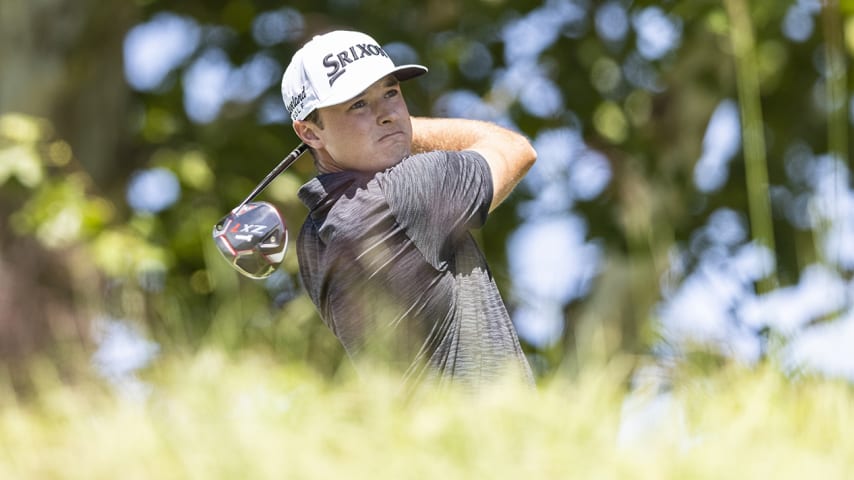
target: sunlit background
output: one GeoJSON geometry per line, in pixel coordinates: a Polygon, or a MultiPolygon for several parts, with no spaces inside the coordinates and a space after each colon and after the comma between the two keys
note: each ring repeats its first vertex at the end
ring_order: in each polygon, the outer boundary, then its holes
{"type": "MultiPolygon", "coordinates": [[[[511,291],[506,293],[519,299],[512,315],[520,335],[533,346],[544,349],[558,342],[566,327],[565,305],[588,295],[607,254],[599,238],[590,234],[588,224],[597,220],[575,210],[576,202],[596,201],[615,175],[605,154],[584,142],[584,129],[595,128],[603,137],[617,141],[627,136],[626,114],[613,104],[603,103],[592,118],[579,119],[554,79],[537,59],[560,36],[584,36],[591,27],[605,44],[623,44],[629,35],[636,37],[634,48],[619,60],[602,55],[593,65],[591,82],[602,93],[631,87],[635,97],[665,93],[667,86],[651,63],[681,48],[683,21],[658,6],[634,6],[627,2],[611,1],[600,3],[552,0],[501,25],[497,34],[504,46],[504,58],[493,58],[487,46],[474,40],[466,45],[458,66],[466,78],[492,84],[489,98],[467,89],[444,90],[435,98],[432,114],[489,120],[518,129],[508,111],[508,103],[517,102],[531,115],[550,118],[559,114],[572,120],[566,125],[530,133],[540,158],[521,186],[531,197],[515,206],[521,221],[506,243],[511,291]]],[[[854,204],[845,160],[810,150],[803,142],[793,138],[783,159],[788,180],[804,189],[793,193],[786,185],[772,186],[773,205],[795,228],[816,230],[818,244],[828,254],[825,262],[804,265],[799,282],[758,296],[753,284],[776,268],[771,253],[751,240],[745,214],[725,207],[714,210],[684,245],[673,245],[669,267],[660,280],[663,294],[652,314],[662,333],[662,351],[675,348],[684,341],[706,344],[741,361],[754,363],[766,352],[769,329],[784,337],[786,345],[777,353],[786,365],[808,367],[854,380],[854,356],[845,345],[854,345],[851,271],[854,266],[854,204]],[[833,323],[810,326],[813,321],[831,315],[838,317],[833,323]]],[[[192,55],[193,59],[182,71],[183,105],[189,118],[198,123],[214,122],[226,102],[249,102],[266,95],[257,110],[257,123],[287,123],[281,100],[273,92],[285,65],[261,51],[237,65],[217,46],[206,45],[203,38],[223,33],[190,17],[172,13],[160,13],[130,29],[124,40],[124,71],[130,85],[138,91],[157,92],[172,73],[192,55]]],[[[742,144],[737,98],[722,98],[709,118],[702,141],[701,155],[695,159],[692,181],[699,192],[712,194],[726,184],[742,144]]],[[[155,168],[138,172],[128,185],[127,201],[136,211],[159,212],[180,198],[180,183],[167,169],[155,168]]],[[[305,38],[306,21],[298,10],[287,7],[258,13],[252,22],[251,35],[260,47],[275,47],[305,38]]],[[[778,25],[784,40],[795,45],[814,36],[821,4],[806,0],[791,3],[778,25]]],[[[398,62],[423,61],[411,46],[396,41],[385,46],[398,62]]]]}
{"type": "MultiPolygon", "coordinates": [[[[88,363],[126,395],[145,396],[150,389],[135,374],[171,348],[214,336],[229,349],[261,342],[289,360],[316,361],[315,352],[337,351],[300,289],[293,251],[281,271],[263,283],[237,278],[212,251],[208,236],[211,224],[234,204],[295,144],[278,88],[288,58],[310,35],[335,27],[363,29],[377,37],[396,62],[427,64],[430,74],[404,86],[414,114],[489,120],[525,133],[538,151],[538,162],[479,236],[520,336],[541,379],[590,354],[643,356],[662,369],[699,350],[750,366],[769,358],[794,375],[807,371],[854,381],[854,194],[851,187],[848,131],[854,123],[854,100],[847,71],[854,48],[854,19],[850,2],[789,1],[772,6],[739,0],[703,5],[681,2],[550,0],[515,6],[499,1],[467,2],[480,7],[470,18],[462,10],[424,7],[424,22],[402,12],[399,26],[359,20],[358,13],[384,8],[358,0],[275,7],[247,0],[229,2],[222,12],[199,5],[171,6],[153,0],[137,2],[118,17],[121,67],[120,94],[108,88],[49,106],[15,100],[26,86],[59,96],[66,85],[86,84],[88,62],[57,74],[54,63],[19,58],[6,42],[10,67],[28,65],[33,78],[63,78],[45,87],[4,68],[0,184],[5,190],[7,229],[19,238],[31,238],[56,255],[83,244],[85,253],[68,256],[69,283],[87,292],[77,302],[94,346],[88,363]],[[117,98],[115,110],[92,112],[85,106],[101,97],[117,98]],[[103,168],[95,160],[98,143],[112,145],[103,168]]],[[[265,194],[282,208],[293,233],[305,214],[294,193],[314,172],[306,160],[273,183],[265,194]]],[[[29,46],[36,42],[23,28],[10,33],[29,46]]],[[[4,261],[4,278],[14,278],[14,263],[4,261]]],[[[95,48],[100,42],[88,39],[77,48],[95,48]]]]}
{"type": "MultiPolygon", "coordinates": [[[[0,2],[0,428],[8,448],[0,452],[0,472],[66,472],[69,458],[91,468],[128,464],[204,478],[271,469],[279,461],[317,473],[331,453],[343,465],[375,465],[377,456],[399,447],[402,472],[417,458],[461,460],[460,478],[499,478],[503,464],[476,455],[519,452],[520,465],[584,465],[598,473],[627,447],[647,448],[632,468],[609,470],[615,478],[670,478],[660,472],[708,472],[725,458],[738,470],[756,466],[757,448],[768,448],[781,470],[743,470],[747,478],[850,473],[849,419],[854,375],[854,208],[850,156],[854,118],[854,0],[669,0],[434,0],[412,4],[390,0],[300,0],[276,4],[257,0],[112,2],[46,0],[0,2]],[[297,143],[278,89],[289,58],[312,35],[338,28],[360,29],[374,36],[398,63],[424,63],[431,72],[402,85],[412,115],[485,119],[526,134],[538,152],[537,163],[475,237],[482,247],[541,387],[536,398],[514,391],[449,410],[384,404],[392,387],[369,378],[370,395],[348,383],[349,362],[302,289],[293,245],[280,268],[266,280],[244,279],[226,264],[211,240],[211,230],[297,143]],[[650,439],[674,432],[676,450],[655,450],[650,439]],[[424,444],[446,449],[423,456],[424,444]],[[701,460],[686,470],[682,455],[701,460]]],[[[293,240],[307,212],[295,193],[316,171],[305,157],[273,181],[259,197],[280,208],[293,240]]]]}

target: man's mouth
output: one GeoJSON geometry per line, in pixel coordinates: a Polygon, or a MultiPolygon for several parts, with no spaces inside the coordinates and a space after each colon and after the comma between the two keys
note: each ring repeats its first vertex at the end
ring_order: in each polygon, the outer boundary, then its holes
{"type": "Polygon", "coordinates": [[[386,134],[381,137],[380,136],[379,142],[382,142],[386,140],[394,138],[399,135],[401,135],[404,133],[401,131],[397,131],[386,134]]]}

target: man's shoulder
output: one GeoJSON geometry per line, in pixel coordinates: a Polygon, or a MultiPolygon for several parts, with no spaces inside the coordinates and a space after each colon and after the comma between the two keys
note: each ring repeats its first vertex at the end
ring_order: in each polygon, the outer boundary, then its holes
{"type": "Polygon", "coordinates": [[[432,150],[434,151],[422,152],[411,155],[403,160],[401,163],[408,162],[412,162],[417,163],[424,162],[428,163],[431,162],[452,160],[471,161],[482,160],[483,158],[481,154],[473,150],[452,151],[450,150],[432,150]]]}
{"type": "Polygon", "coordinates": [[[311,179],[301,186],[298,191],[298,196],[303,203],[312,211],[326,203],[332,202],[336,202],[338,198],[362,187],[370,180],[371,176],[361,172],[349,171],[332,173],[322,173],[311,179]]]}
{"type": "Polygon", "coordinates": [[[426,152],[416,153],[405,158],[392,167],[377,176],[382,180],[395,177],[398,173],[414,175],[425,181],[432,179],[442,180],[445,173],[452,173],[463,168],[467,165],[473,165],[478,164],[487,165],[485,159],[477,152],[469,150],[463,151],[452,151],[437,150],[426,152]]]}

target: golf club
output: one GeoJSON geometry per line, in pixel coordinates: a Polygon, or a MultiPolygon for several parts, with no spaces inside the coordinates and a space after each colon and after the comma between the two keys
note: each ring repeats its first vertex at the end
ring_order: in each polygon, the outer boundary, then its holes
{"type": "Polygon", "coordinates": [[[305,152],[308,148],[306,144],[301,143],[286,156],[256,187],[237,207],[215,224],[212,234],[219,251],[232,267],[245,276],[256,279],[263,279],[272,274],[284,259],[288,240],[288,234],[285,222],[278,210],[272,204],[265,202],[251,202],[255,197],[305,152]]]}

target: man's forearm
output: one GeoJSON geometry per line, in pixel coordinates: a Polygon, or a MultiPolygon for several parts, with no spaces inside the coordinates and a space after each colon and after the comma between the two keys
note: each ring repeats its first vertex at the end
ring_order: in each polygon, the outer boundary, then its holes
{"type": "Polygon", "coordinates": [[[480,142],[485,141],[491,137],[500,140],[507,135],[510,131],[489,123],[475,120],[454,118],[440,118],[412,117],[413,133],[413,153],[418,153],[437,150],[458,151],[469,149],[475,146],[480,142]]]}
{"type": "Polygon", "coordinates": [[[412,147],[413,153],[419,153],[438,150],[455,151],[461,151],[469,147],[479,136],[477,132],[467,131],[475,128],[468,121],[456,119],[412,117],[413,141],[412,147]]]}
{"type": "Polygon", "coordinates": [[[494,195],[490,210],[494,209],[504,200],[533,164],[536,158],[536,152],[524,136],[494,124],[475,120],[413,117],[413,153],[440,150],[458,151],[465,150],[474,150],[481,154],[489,164],[493,178],[494,195]]]}

